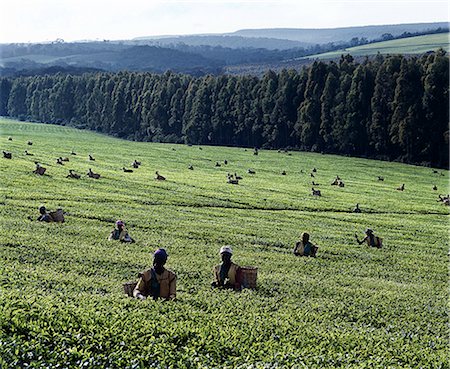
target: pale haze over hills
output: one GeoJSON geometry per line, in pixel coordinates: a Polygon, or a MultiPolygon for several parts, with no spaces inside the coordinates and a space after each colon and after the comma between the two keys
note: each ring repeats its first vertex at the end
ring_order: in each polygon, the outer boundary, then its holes
{"type": "MultiPolygon", "coordinates": [[[[100,42],[56,42],[25,44],[0,44],[0,76],[9,76],[26,74],[65,71],[80,73],[93,70],[114,71],[126,70],[162,73],[168,70],[196,75],[229,73],[233,74],[248,73],[258,75],[269,69],[300,68],[314,59],[314,55],[330,53],[337,59],[347,48],[400,38],[408,38],[408,48],[397,49],[384,45],[390,53],[419,54],[443,48],[448,51],[446,40],[448,32],[448,23],[428,23],[322,29],[248,29],[226,34],[200,35],[161,37],[142,37],[131,40],[100,42]],[[437,36],[419,48],[412,36],[436,34],[437,36]]],[[[359,52],[360,56],[377,54],[377,49],[375,45],[366,54],[359,52]]]]}
{"type": "MultiPolygon", "coordinates": [[[[348,0],[341,2],[326,0],[241,0],[136,0],[126,3],[116,0],[64,0],[41,0],[37,2],[26,0],[15,0],[2,7],[2,21],[0,25],[0,75],[13,75],[19,71],[42,69],[55,66],[65,68],[90,68],[109,71],[126,70],[146,71],[159,73],[169,70],[197,75],[222,73],[225,67],[254,63],[275,63],[275,69],[283,62],[383,39],[383,35],[398,37],[405,33],[419,34],[431,30],[440,32],[448,29],[448,2],[442,0],[420,1],[394,0],[390,1],[358,0],[348,0]]],[[[260,70],[268,69],[265,64],[260,70]]]]}
{"type": "MultiPolygon", "coordinates": [[[[443,0],[421,1],[394,0],[390,1],[350,0],[343,2],[324,0],[315,1],[299,0],[262,1],[258,0],[201,0],[197,1],[185,0],[135,0],[127,4],[117,0],[76,0],[42,0],[38,2],[26,0],[17,0],[2,5],[2,21],[0,25],[0,43],[53,41],[60,38],[66,41],[85,40],[122,40],[149,35],[173,35],[227,33],[242,29],[283,28],[330,28],[369,25],[397,24],[448,21],[448,2],[443,0]]],[[[267,37],[281,38],[272,35],[267,37]]]]}
{"type": "Polygon", "coordinates": [[[231,33],[195,35],[154,36],[140,37],[134,38],[134,40],[157,40],[162,45],[166,45],[172,43],[184,43],[190,45],[210,45],[215,46],[219,45],[227,47],[242,47],[247,46],[256,47],[286,49],[296,47],[307,47],[316,44],[320,44],[346,42],[354,37],[365,38],[371,40],[379,38],[384,34],[390,34],[396,37],[406,32],[412,33],[417,32],[423,32],[433,30],[440,28],[448,28],[448,22],[434,22],[432,23],[398,24],[392,25],[376,25],[352,27],[328,28],[317,28],[305,29],[299,28],[245,29],[239,30],[231,33]],[[247,45],[237,43],[243,38],[249,40],[247,45]],[[272,39],[273,47],[268,46],[272,39]]]}

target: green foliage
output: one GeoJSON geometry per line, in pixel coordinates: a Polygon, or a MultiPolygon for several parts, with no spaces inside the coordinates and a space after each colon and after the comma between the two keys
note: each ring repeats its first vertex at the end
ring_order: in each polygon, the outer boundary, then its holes
{"type": "Polygon", "coordinates": [[[7,108],[8,116],[37,121],[86,128],[131,140],[162,142],[223,145],[272,148],[288,148],[386,159],[448,168],[448,55],[442,50],[428,56],[410,59],[400,56],[382,57],[358,65],[350,55],[343,56],[338,63],[325,63],[317,61],[300,72],[293,70],[282,70],[279,74],[269,70],[261,79],[249,76],[192,77],[168,72],[163,75],[123,72],[115,74],[87,74],[80,76],[37,76],[28,78],[0,79],[4,88],[0,96],[0,104],[7,108]]]}
{"type": "Polygon", "coordinates": [[[442,176],[427,168],[317,154],[260,150],[256,157],[251,150],[233,148],[130,142],[60,126],[17,122],[0,119],[0,147],[13,153],[13,160],[1,159],[0,214],[3,223],[0,244],[0,367],[179,368],[251,367],[364,368],[448,368],[447,292],[448,209],[436,201],[437,192],[432,190],[434,183],[443,194],[448,186],[448,170],[442,176]],[[177,302],[138,301],[124,296],[121,283],[135,279],[137,273],[151,266],[151,251],[164,246],[169,254],[168,267],[177,273],[177,302]],[[233,245],[235,263],[258,267],[258,290],[238,292],[210,290],[211,267],[219,262],[218,249],[225,244],[233,245]],[[318,258],[295,258],[290,252],[302,231],[309,231],[313,243],[319,246],[318,258]],[[67,212],[64,224],[44,224],[26,219],[37,216],[37,207],[43,202],[50,209],[61,207],[67,212]],[[106,240],[115,220],[123,218],[136,244],[120,244],[106,240]],[[384,239],[384,249],[372,249],[355,244],[353,232],[360,234],[368,226],[384,239]],[[322,198],[310,196],[311,178],[309,172],[316,166],[315,181],[320,183],[322,198]],[[237,187],[226,183],[226,172],[241,174],[244,178],[237,187]],[[48,168],[45,176],[33,176],[34,160],[48,168]],[[130,174],[121,171],[137,158],[143,165],[130,174]],[[345,188],[328,185],[337,174],[345,181],[345,188]],[[98,181],[84,175],[89,167],[102,175],[98,181]],[[65,178],[69,168],[83,175],[79,180],[65,178]],[[152,180],[156,170],[168,178],[164,183],[152,180]],[[58,156],[70,157],[64,166],[54,164],[58,156]],[[356,202],[360,202],[361,215],[350,212],[356,202]],[[407,186],[403,193],[394,189],[403,182],[407,186]],[[257,172],[251,176],[244,173],[250,167],[257,172]],[[215,168],[216,160],[229,163],[215,168]],[[95,163],[87,159],[88,152],[96,158],[95,163]],[[377,174],[386,177],[383,182],[377,180],[377,174]],[[25,148],[35,156],[23,155],[25,148]]]}

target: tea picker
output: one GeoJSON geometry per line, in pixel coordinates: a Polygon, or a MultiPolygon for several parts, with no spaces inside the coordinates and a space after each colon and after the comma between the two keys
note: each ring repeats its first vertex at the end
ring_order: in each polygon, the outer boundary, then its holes
{"type": "Polygon", "coordinates": [[[165,249],[159,248],[154,252],[153,267],[144,272],[139,274],[139,279],[133,291],[133,297],[144,300],[151,296],[155,300],[159,298],[162,298],[166,300],[174,300],[176,297],[176,275],[173,271],[169,270],[164,267],[168,259],[168,255],[165,249]]]}

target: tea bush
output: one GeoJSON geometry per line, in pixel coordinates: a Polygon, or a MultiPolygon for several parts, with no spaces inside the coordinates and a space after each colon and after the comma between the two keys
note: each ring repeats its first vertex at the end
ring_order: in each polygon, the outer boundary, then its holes
{"type": "Polygon", "coordinates": [[[256,157],[252,149],[130,142],[61,126],[26,123],[3,119],[0,123],[0,147],[12,153],[12,159],[0,159],[0,211],[2,222],[0,244],[0,367],[11,368],[321,368],[448,368],[447,266],[448,258],[448,209],[435,199],[448,191],[448,172],[400,164],[319,154],[260,150],[256,157]],[[176,302],[135,301],[123,293],[122,285],[152,264],[152,251],[159,247],[169,250],[168,267],[178,274],[176,302]],[[239,292],[211,290],[212,266],[219,263],[219,247],[232,244],[236,264],[258,266],[258,289],[239,292]],[[319,246],[318,258],[296,258],[291,250],[303,231],[311,233],[311,241],[319,246]],[[123,219],[136,244],[124,244],[106,241],[116,219],[123,219]],[[36,222],[40,203],[51,209],[62,207],[66,212],[65,224],[36,222]],[[355,231],[361,237],[368,226],[384,239],[383,249],[371,249],[354,241],[355,231]],[[244,176],[238,185],[226,184],[227,171],[244,176]],[[36,160],[48,169],[45,176],[32,175],[36,160]],[[132,173],[124,173],[121,167],[129,167],[135,158],[143,164],[132,173]],[[311,180],[320,183],[321,197],[311,196],[311,180]],[[80,180],[65,178],[70,168],[83,175],[80,180]],[[330,185],[337,174],[345,181],[345,188],[330,185]],[[89,168],[102,175],[99,180],[88,178],[85,174],[89,168]],[[156,169],[168,179],[163,182],[153,180],[156,169]],[[70,158],[62,167],[54,161],[61,156],[70,158]],[[364,213],[355,214],[351,211],[357,201],[364,213]],[[250,167],[257,172],[253,176],[245,173],[250,167]],[[395,189],[404,182],[406,189],[402,192],[395,189]],[[315,179],[309,174],[316,167],[315,179]],[[25,156],[24,149],[35,155],[25,156]],[[89,162],[88,154],[97,160],[89,162]]]}

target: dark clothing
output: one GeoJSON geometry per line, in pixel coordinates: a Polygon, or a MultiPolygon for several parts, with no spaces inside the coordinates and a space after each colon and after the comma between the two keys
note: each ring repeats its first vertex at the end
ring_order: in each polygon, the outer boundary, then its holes
{"type": "Polygon", "coordinates": [[[293,252],[295,256],[311,256],[315,258],[318,247],[314,245],[310,242],[309,241],[304,244],[303,241],[298,241],[300,242],[297,242],[293,252]]]}
{"type": "Polygon", "coordinates": [[[366,237],[361,241],[358,240],[358,238],[356,239],[359,245],[365,242],[366,242],[369,247],[383,248],[382,247],[382,238],[379,237],[374,235],[373,233],[366,235],[366,237]]]}
{"type": "Polygon", "coordinates": [[[228,276],[228,274],[231,264],[226,265],[222,263],[220,266],[219,276],[220,278],[220,282],[223,286],[225,280],[228,276]]]}
{"type": "Polygon", "coordinates": [[[214,282],[212,284],[213,288],[214,287],[232,288],[236,290],[241,290],[241,271],[238,265],[231,262],[230,264],[226,265],[222,263],[213,267],[214,282]]]}
{"type": "Polygon", "coordinates": [[[51,218],[50,214],[46,213],[42,214],[37,218],[38,221],[51,222],[54,220],[51,218]]]}
{"type": "Polygon", "coordinates": [[[368,246],[372,247],[381,248],[382,246],[382,241],[379,237],[372,234],[365,237],[367,238],[366,242],[368,243],[368,246]]]}

